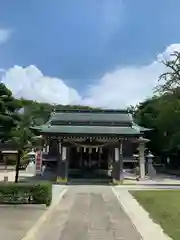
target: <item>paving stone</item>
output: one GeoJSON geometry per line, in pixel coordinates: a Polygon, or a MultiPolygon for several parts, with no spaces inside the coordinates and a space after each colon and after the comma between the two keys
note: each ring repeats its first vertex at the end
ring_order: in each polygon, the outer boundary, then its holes
{"type": "Polygon", "coordinates": [[[74,187],[69,187],[69,189],[59,204],[55,212],[42,228],[39,235],[36,239],[41,240],[72,240],[76,239],[83,240],[140,240],[141,238],[139,234],[131,222],[128,216],[125,214],[110,187],[88,186],[72,186],[74,187]]]}
{"type": "Polygon", "coordinates": [[[45,211],[45,207],[44,206],[34,205],[1,205],[0,208],[0,239],[11,240],[19,240],[23,238],[26,233],[35,223],[42,215],[45,211]]]}

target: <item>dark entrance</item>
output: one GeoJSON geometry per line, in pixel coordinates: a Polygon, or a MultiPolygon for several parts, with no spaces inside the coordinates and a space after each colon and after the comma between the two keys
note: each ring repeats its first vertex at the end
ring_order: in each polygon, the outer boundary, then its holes
{"type": "Polygon", "coordinates": [[[108,160],[108,148],[85,148],[71,147],[70,151],[69,162],[69,169],[68,174],[69,172],[69,178],[76,178],[95,179],[109,179],[108,166],[109,165],[108,160]]]}

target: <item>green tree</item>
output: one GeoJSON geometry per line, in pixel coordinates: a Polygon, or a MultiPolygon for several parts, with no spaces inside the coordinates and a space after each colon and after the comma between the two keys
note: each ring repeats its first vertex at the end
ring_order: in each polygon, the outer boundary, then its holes
{"type": "Polygon", "coordinates": [[[164,155],[173,156],[174,162],[173,164],[180,164],[179,160],[180,150],[180,93],[179,89],[175,90],[157,97],[153,97],[145,101],[139,105],[135,114],[135,118],[138,123],[144,127],[148,127],[153,129],[151,132],[147,133],[147,137],[151,139],[149,146],[155,155],[164,156],[164,155]]]}
{"type": "Polygon", "coordinates": [[[13,97],[11,91],[8,89],[6,87],[3,83],[0,83],[0,114],[1,138],[2,140],[6,140],[10,137],[11,131],[18,123],[20,119],[19,116],[18,111],[20,108],[20,102],[14,98],[13,97]]]}
{"type": "Polygon", "coordinates": [[[159,79],[159,83],[157,87],[156,88],[156,92],[163,94],[169,92],[173,92],[180,87],[180,53],[176,51],[174,53],[170,54],[170,59],[168,60],[162,61],[162,62],[166,68],[165,72],[160,75],[159,79]]]}

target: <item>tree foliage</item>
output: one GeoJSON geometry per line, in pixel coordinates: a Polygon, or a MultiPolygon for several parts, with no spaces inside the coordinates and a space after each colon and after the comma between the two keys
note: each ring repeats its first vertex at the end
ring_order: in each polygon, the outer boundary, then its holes
{"type": "Polygon", "coordinates": [[[62,105],[58,105],[54,106],[50,104],[46,103],[41,103],[34,101],[23,99],[17,99],[13,98],[11,91],[7,89],[5,85],[1,83],[0,86],[0,133],[1,131],[0,140],[12,140],[18,144],[23,148],[24,148],[31,143],[34,136],[32,131],[30,130],[30,126],[35,125],[39,125],[43,124],[47,122],[54,107],[56,110],[69,109],[88,109],[86,108],[92,109],[89,107],[84,106],[62,105]]]}
{"type": "Polygon", "coordinates": [[[161,155],[163,151],[173,152],[178,150],[179,146],[175,143],[177,140],[178,135],[180,140],[180,93],[179,98],[172,93],[168,94],[158,97],[154,97],[140,104],[135,114],[135,118],[138,123],[143,126],[148,127],[154,130],[148,134],[151,140],[150,145],[152,149],[157,155],[161,155]]]}
{"type": "Polygon", "coordinates": [[[173,160],[173,164],[176,166],[180,166],[180,103],[180,53],[175,52],[170,56],[171,60],[164,61],[165,68],[165,72],[161,75],[159,79],[159,83],[156,89],[156,95],[149,99],[139,104],[135,112],[135,116],[136,120],[140,125],[151,128],[154,130],[147,134],[151,141],[149,144],[149,146],[155,155],[163,156],[164,154],[167,156],[171,156],[173,160]]]}
{"type": "Polygon", "coordinates": [[[159,84],[156,89],[157,92],[163,94],[168,92],[172,92],[178,88],[180,87],[180,53],[176,51],[174,53],[170,54],[170,59],[161,62],[164,64],[166,71],[160,75],[159,80],[159,84]]]}
{"type": "Polygon", "coordinates": [[[18,122],[20,121],[20,117],[18,113],[18,110],[21,106],[19,101],[14,98],[13,97],[11,91],[7,89],[5,85],[2,83],[0,83],[0,125],[1,139],[4,140],[8,139],[9,135],[10,137],[11,131],[12,129],[17,126],[18,122]]]}

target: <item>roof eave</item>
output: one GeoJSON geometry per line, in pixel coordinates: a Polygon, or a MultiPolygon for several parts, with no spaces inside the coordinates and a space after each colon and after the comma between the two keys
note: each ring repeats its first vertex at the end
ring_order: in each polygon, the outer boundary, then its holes
{"type": "Polygon", "coordinates": [[[140,131],[142,132],[146,132],[151,131],[154,129],[148,128],[140,127],[140,131]]]}
{"type": "Polygon", "coordinates": [[[98,136],[105,137],[107,136],[112,137],[133,137],[137,136],[138,137],[143,135],[144,134],[140,132],[135,133],[131,133],[117,134],[111,134],[105,133],[107,134],[99,133],[67,133],[57,132],[42,130],[41,128],[40,132],[43,134],[52,135],[59,135],[63,137],[72,136],[81,136],[98,137],[98,136]]]}

